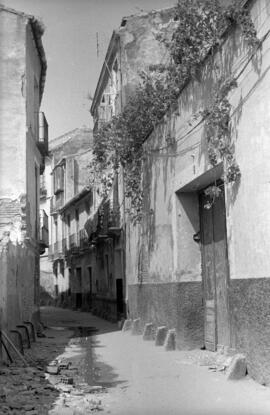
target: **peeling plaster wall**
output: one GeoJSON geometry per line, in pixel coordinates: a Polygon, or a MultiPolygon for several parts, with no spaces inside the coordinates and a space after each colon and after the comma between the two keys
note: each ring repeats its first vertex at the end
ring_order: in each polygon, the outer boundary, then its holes
{"type": "Polygon", "coordinates": [[[118,48],[118,55],[121,63],[122,85],[122,96],[124,105],[131,92],[140,81],[139,72],[143,70],[148,70],[149,66],[161,63],[165,63],[168,57],[168,51],[162,43],[155,38],[158,32],[166,30],[168,34],[174,24],[173,20],[174,14],[174,7],[171,8],[127,17],[125,26],[120,28],[118,32],[120,36],[120,51],[118,48]]]}

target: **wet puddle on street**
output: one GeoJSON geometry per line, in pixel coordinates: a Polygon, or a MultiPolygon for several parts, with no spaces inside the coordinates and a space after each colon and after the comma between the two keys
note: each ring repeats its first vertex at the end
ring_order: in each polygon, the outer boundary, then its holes
{"type": "Polygon", "coordinates": [[[78,384],[82,383],[91,386],[95,386],[103,388],[107,388],[113,386],[111,380],[112,377],[110,373],[112,371],[104,363],[97,361],[95,350],[97,348],[102,347],[97,339],[95,335],[97,334],[99,330],[91,326],[85,327],[81,326],[77,327],[51,327],[52,329],[60,331],[69,329],[73,333],[63,354],[58,359],[61,366],[66,366],[66,368],[61,370],[60,375],[62,381],[68,383],[70,378],[70,382],[78,384]]]}
{"type": "Polygon", "coordinates": [[[106,394],[109,383],[104,381],[107,376],[103,369],[103,364],[98,361],[95,351],[95,347],[101,347],[96,337],[99,330],[91,326],[86,327],[76,326],[65,327],[54,327],[53,329],[59,332],[68,330],[72,332],[62,354],[58,355],[56,359],[47,366],[47,372],[51,381],[60,392],[60,396],[54,404],[54,407],[50,413],[54,415],[64,413],[64,409],[68,408],[74,410],[79,408],[83,414],[102,410],[102,402],[104,394],[106,394]]]}

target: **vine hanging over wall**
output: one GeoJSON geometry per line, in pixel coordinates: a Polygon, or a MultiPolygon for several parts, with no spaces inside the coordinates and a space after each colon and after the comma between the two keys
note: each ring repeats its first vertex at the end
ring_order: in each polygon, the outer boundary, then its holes
{"type": "MultiPolygon", "coordinates": [[[[102,125],[95,135],[93,169],[99,172],[105,196],[111,187],[111,172],[118,169],[120,163],[124,168],[125,194],[130,199],[134,220],[140,219],[143,197],[143,191],[141,183],[143,152],[142,143],[170,108],[174,108],[177,103],[178,97],[188,81],[198,76],[203,60],[221,45],[224,34],[228,28],[238,24],[241,29],[243,36],[251,51],[258,46],[259,42],[257,38],[255,29],[247,9],[240,7],[237,1],[229,6],[224,8],[221,0],[179,0],[175,10],[175,22],[172,33],[165,38],[162,34],[157,38],[167,46],[170,59],[166,65],[158,65],[150,67],[148,72],[142,72],[140,76],[141,80],[134,93],[129,99],[122,112],[110,121],[102,125]]],[[[225,79],[221,76],[216,81],[215,91],[211,105],[200,113],[205,121],[206,137],[208,145],[209,159],[213,166],[221,159],[225,160],[227,181],[235,181],[240,176],[240,171],[235,159],[231,142],[230,121],[231,104],[228,99],[229,92],[237,86],[235,79],[225,79]]]]}

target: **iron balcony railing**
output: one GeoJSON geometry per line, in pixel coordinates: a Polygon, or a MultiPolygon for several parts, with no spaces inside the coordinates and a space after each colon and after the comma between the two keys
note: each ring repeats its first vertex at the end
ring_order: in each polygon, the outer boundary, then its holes
{"type": "Polygon", "coordinates": [[[68,246],[69,244],[68,251],[69,253],[74,254],[78,253],[79,251],[79,234],[78,236],[75,232],[74,234],[69,235],[69,239],[68,246]]]}
{"type": "Polygon", "coordinates": [[[108,222],[109,229],[112,228],[119,228],[120,226],[120,207],[118,206],[113,206],[115,207],[111,207],[109,214],[109,224],[108,222]]]}
{"type": "Polygon", "coordinates": [[[63,207],[64,203],[64,193],[58,193],[58,194],[51,197],[50,202],[50,213],[52,214],[57,213],[60,208],[63,207]]]}
{"type": "Polygon", "coordinates": [[[81,229],[79,232],[79,241],[80,249],[82,250],[87,249],[89,245],[88,241],[88,237],[87,233],[85,229],[81,229]]]}
{"type": "Polygon", "coordinates": [[[115,204],[110,200],[105,200],[100,206],[96,212],[87,221],[85,225],[89,240],[90,241],[96,240],[96,238],[100,239],[105,239],[109,236],[114,235],[116,236],[120,234],[121,230],[120,209],[119,204],[115,204]]]}

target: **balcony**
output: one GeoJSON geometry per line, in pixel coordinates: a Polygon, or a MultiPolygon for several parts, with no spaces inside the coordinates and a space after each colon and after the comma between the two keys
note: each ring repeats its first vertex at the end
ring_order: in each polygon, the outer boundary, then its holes
{"type": "Polygon", "coordinates": [[[79,240],[80,250],[83,251],[88,249],[89,248],[88,237],[87,233],[85,229],[83,229],[79,231],[79,240]]]}
{"type": "Polygon", "coordinates": [[[39,242],[40,250],[40,254],[42,254],[46,251],[45,250],[49,245],[48,223],[48,217],[45,211],[41,209],[40,214],[40,238],[39,242]]]}
{"type": "Polygon", "coordinates": [[[108,233],[111,235],[120,235],[121,231],[120,220],[120,210],[119,206],[112,206],[109,213],[108,228],[108,233]]]}
{"type": "Polygon", "coordinates": [[[38,115],[38,138],[37,145],[41,154],[44,156],[48,155],[48,124],[45,116],[43,112],[39,112],[38,115]]]}
{"type": "Polygon", "coordinates": [[[69,252],[72,254],[77,254],[79,251],[79,245],[78,236],[77,234],[73,234],[69,236],[69,252]]]}
{"type": "Polygon", "coordinates": [[[58,194],[51,197],[50,202],[50,214],[54,214],[58,213],[58,211],[64,204],[64,193],[58,193],[58,194]]]}
{"type": "Polygon", "coordinates": [[[110,201],[108,200],[104,202],[103,202],[101,206],[99,207],[98,212],[98,218],[97,233],[97,237],[99,241],[108,238],[108,231],[109,219],[110,205],[110,201]]]}
{"type": "Polygon", "coordinates": [[[110,200],[105,200],[100,206],[96,212],[86,221],[85,226],[90,242],[91,241],[96,243],[108,238],[110,236],[119,236],[121,232],[120,215],[120,209],[119,205],[114,203],[110,200]]]}
{"type": "Polygon", "coordinates": [[[64,257],[65,249],[65,239],[64,239],[54,242],[54,244],[52,246],[53,249],[51,249],[51,255],[53,260],[60,259],[61,259],[64,257]]]}

